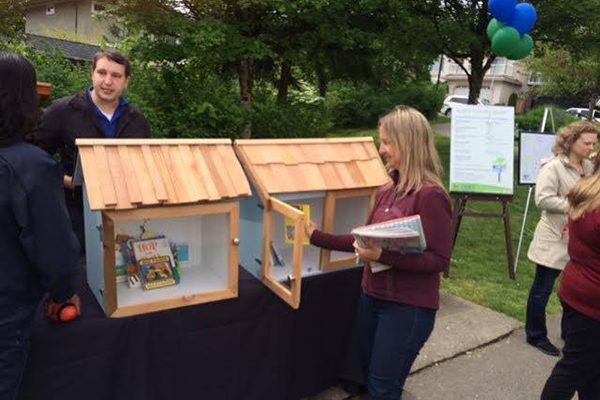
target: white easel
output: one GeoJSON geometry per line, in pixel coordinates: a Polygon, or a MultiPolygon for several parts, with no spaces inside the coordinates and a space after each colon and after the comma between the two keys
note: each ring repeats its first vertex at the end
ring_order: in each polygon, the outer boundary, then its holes
{"type": "MultiPolygon", "coordinates": [[[[531,197],[533,191],[534,185],[530,185],[529,189],[525,208],[521,227],[515,261],[515,272],[516,272],[518,265],[520,253],[528,211],[531,197]]],[[[540,132],[544,132],[546,125],[548,116],[550,117],[550,121],[552,126],[552,131],[555,132],[555,127],[553,113],[551,108],[546,107],[544,111],[542,122],[540,128],[540,132]]]]}

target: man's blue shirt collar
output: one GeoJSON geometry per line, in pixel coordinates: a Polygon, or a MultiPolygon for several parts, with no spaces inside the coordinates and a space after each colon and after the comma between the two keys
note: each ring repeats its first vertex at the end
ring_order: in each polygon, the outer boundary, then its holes
{"type": "Polygon", "coordinates": [[[86,92],[87,99],[95,113],[101,126],[103,133],[106,138],[115,138],[117,134],[117,124],[119,120],[129,107],[129,104],[126,99],[122,96],[119,97],[119,103],[110,121],[108,119],[97,106],[92,100],[91,93],[94,87],[90,87],[86,92]]]}

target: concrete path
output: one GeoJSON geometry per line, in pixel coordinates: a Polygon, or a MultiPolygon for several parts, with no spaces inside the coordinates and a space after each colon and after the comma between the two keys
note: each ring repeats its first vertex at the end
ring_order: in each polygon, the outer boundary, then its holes
{"type": "MultiPolygon", "coordinates": [[[[525,343],[523,328],[520,322],[504,315],[448,294],[442,294],[441,305],[433,334],[417,359],[407,382],[404,400],[468,400],[472,399],[491,400],[504,399],[515,400],[538,399],[544,384],[558,358],[547,356],[525,343]]],[[[337,386],[308,400],[341,400],[348,397],[347,393],[337,386]]],[[[558,337],[559,317],[549,320],[550,339],[561,348],[563,343],[558,337]]]]}
{"type": "MultiPolygon", "coordinates": [[[[512,400],[530,400],[539,399],[543,386],[558,358],[545,355],[525,342],[524,330],[521,328],[504,338],[492,344],[474,350],[443,363],[436,364],[409,377],[406,387],[407,396],[403,396],[403,400],[464,400],[468,399],[487,400],[507,399],[512,400]]],[[[563,344],[559,337],[560,318],[556,317],[549,320],[549,339],[561,349],[563,344]]]]}

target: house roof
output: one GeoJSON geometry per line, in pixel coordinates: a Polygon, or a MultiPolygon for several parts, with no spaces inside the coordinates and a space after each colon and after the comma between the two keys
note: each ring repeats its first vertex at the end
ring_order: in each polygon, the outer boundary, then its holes
{"type": "Polygon", "coordinates": [[[79,160],[85,182],[91,211],[129,209],[146,206],[187,204],[207,201],[211,202],[251,195],[250,187],[239,161],[236,157],[230,139],[78,139],[76,143],[79,149],[79,160]]]}
{"type": "Polygon", "coordinates": [[[389,177],[371,137],[361,138],[297,139],[235,140],[235,149],[244,167],[254,182],[262,198],[268,198],[269,194],[366,188],[380,186],[388,181],[389,177]]]}
{"type": "Polygon", "coordinates": [[[44,52],[52,51],[56,49],[60,50],[66,58],[73,60],[84,61],[93,61],[94,55],[102,49],[99,46],[83,43],[42,36],[33,34],[28,34],[28,41],[37,51],[44,52]]]}
{"type": "Polygon", "coordinates": [[[69,2],[73,1],[74,0],[26,0],[24,3],[24,8],[28,8],[45,4],[53,4],[69,2]]]}

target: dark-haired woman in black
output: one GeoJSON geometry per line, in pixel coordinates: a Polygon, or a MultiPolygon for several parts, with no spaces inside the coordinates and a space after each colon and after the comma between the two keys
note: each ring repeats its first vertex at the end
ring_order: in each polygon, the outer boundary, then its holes
{"type": "Polygon", "coordinates": [[[23,141],[24,136],[34,127],[39,115],[37,102],[35,69],[28,60],[17,54],[0,51],[0,278],[0,399],[12,400],[16,398],[28,351],[30,331],[34,312],[44,293],[50,293],[50,301],[57,304],[71,302],[79,309],[79,300],[74,293],[74,280],[77,269],[78,245],[65,207],[62,186],[63,174],[58,164],[44,151],[23,141]]]}

